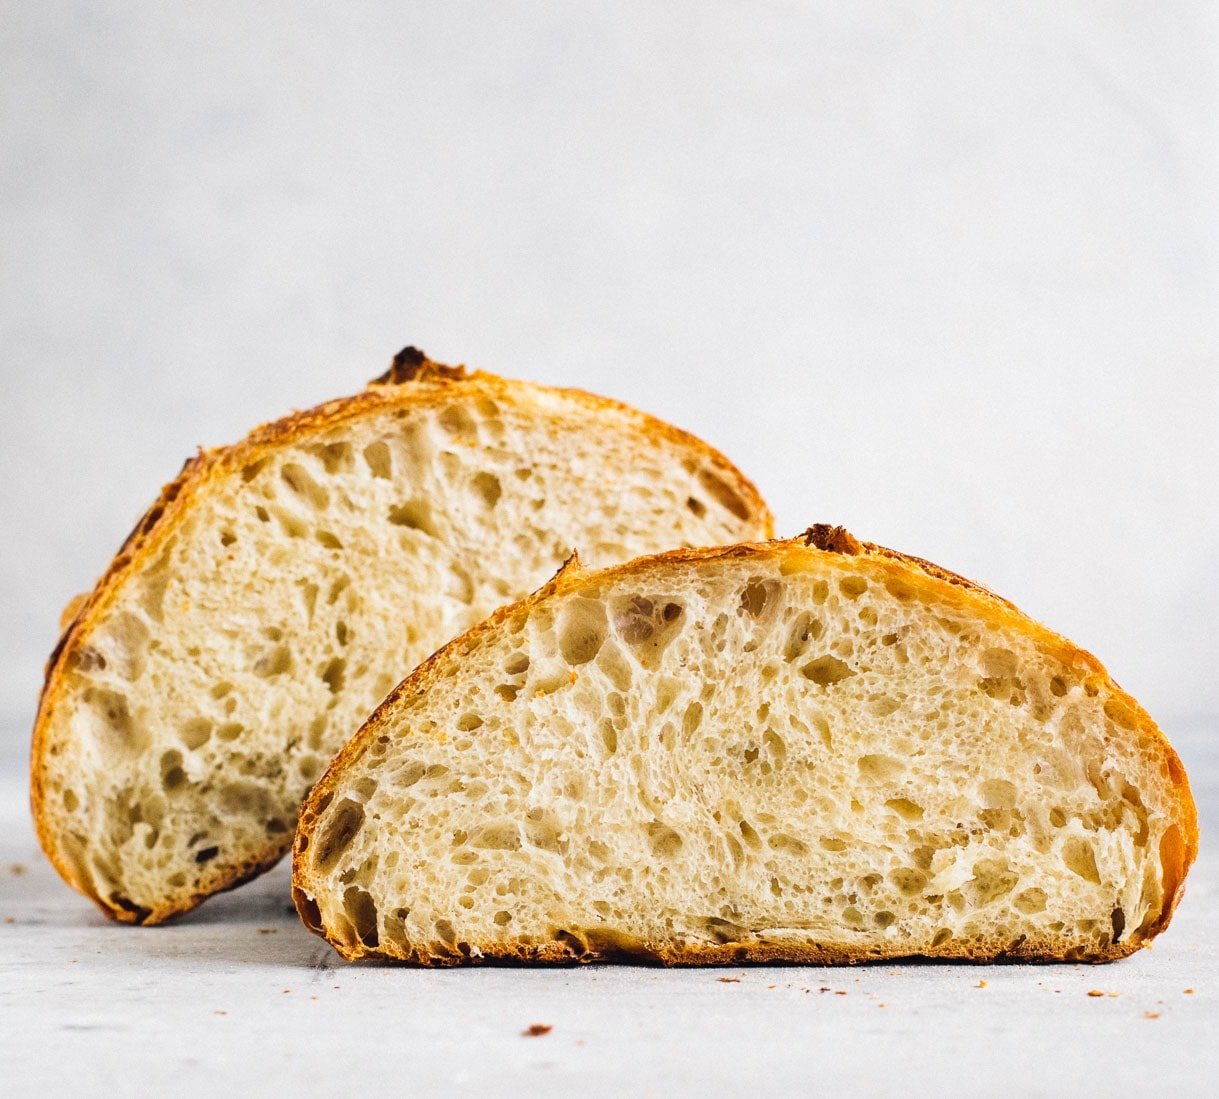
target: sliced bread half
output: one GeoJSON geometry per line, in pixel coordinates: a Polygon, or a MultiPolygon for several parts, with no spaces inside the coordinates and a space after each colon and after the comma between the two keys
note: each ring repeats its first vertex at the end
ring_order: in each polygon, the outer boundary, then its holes
{"type": "Polygon", "coordinates": [[[666,553],[595,573],[571,564],[535,596],[501,611],[432,657],[394,691],[335,760],[303,807],[294,855],[294,896],[303,920],[348,958],[372,955],[432,965],[503,959],[545,962],[640,957],[671,963],[770,961],[837,963],[912,955],[985,961],[1001,958],[1110,960],[1130,953],[1166,927],[1197,847],[1196,813],[1180,761],[1150,718],[1091,657],[989,592],[934,565],[856,540],[840,528],[816,527],[800,540],[666,553]]]}
{"type": "Polygon", "coordinates": [[[269,867],[289,848],[300,800],[335,752],[401,675],[448,640],[544,581],[575,546],[603,565],[671,547],[769,536],[771,517],[756,491],[725,458],[688,434],[614,401],[435,364],[408,348],[389,372],[359,394],[263,427],[235,446],[199,454],[162,493],[91,594],[70,609],[68,625],[49,663],[34,735],[31,801],[42,845],[65,879],[123,922],[156,923],[269,867]]]}

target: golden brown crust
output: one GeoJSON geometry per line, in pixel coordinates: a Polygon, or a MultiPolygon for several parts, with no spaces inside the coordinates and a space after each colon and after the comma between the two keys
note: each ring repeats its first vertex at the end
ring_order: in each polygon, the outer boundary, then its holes
{"type": "Polygon", "coordinates": [[[1122,941],[1090,954],[1051,940],[963,944],[951,941],[917,956],[977,962],[1009,960],[1109,962],[1132,954],[1167,926],[1183,892],[1185,878],[1198,850],[1197,810],[1179,757],[1146,711],[1114,682],[1096,658],[1019,611],[1014,605],[980,585],[922,559],[858,540],[843,528],[819,523],[794,539],[720,547],[681,549],[638,559],[593,573],[583,573],[577,560],[568,561],[548,584],[522,601],[503,608],[437,652],[395,688],[336,757],[302,806],[294,845],[293,896],[303,922],[348,959],[379,957],[428,965],[449,965],[487,961],[567,963],[617,959],[652,960],[665,965],[738,964],[743,961],[809,964],[849,964],[911,956],[907,953],[868,952],[830,945],[753,942],[713,945],[586,943],[578,951],[571,941],[536,944],[472,944],[478,949],[462,954],[440,942],[401,957],[383,949],[347,944],[327,934],[309,894],[305,858],[315,820],[333,796],[340,778],[379,734],[398,700],[422,694],[452,671],[486,635],[560,591],[573,590],[587,581],[642,576],[675,563],[771,557],[796,570],[810,550],[820,562],[838,556],[868,561],[893,588],[984,620],[987,624],[1015,630],[1069,666],[1076,667],[1118,702],[1124,726],[1162,757],[1179,815],[1160,846],[1164,875],[1164,907],[1122,941]]]}
{"type": "Polygon", "coordinates": [[[530,394],[557,394],[596,413],[612,413],[625,418],[645,440],[662,440],[687,449],[693,457],[713,467],[770,535],[774,520],[756,488],[725,456],[695,436],[626,404],[576,389],[547,387],[434,362],[416,348],[407,347],[396,355],[389,369],[356,395],[335,400],[258,427],[234,445],[203,451],[187,460],[176,478],[163,487],[158,499],[141,518],[89,595],[74,600],[65,611],[62,633],[47,662],[32,739],[31,756],[31,809],[40,845],[64,880],[94,901],[105,915],[121,922],[155,924],[193,908],[213,893],[231,889],[271,867],[290,849],[290,838],[268,847],[267,856],[228,870],[218,869],[197,894],[176,897],[157,908],[142,908],[124,900],[99,897],[76,875],[53,830],[45,799],[43,762],[50,747],[52,717],[65,689],[65,671],[74,652],[83,644],[128,579],[150,562],[200,497],[230,472],[252,465],[275,450],[360,417],[400,406],[419,407],[473,394],[516,403],[530,394]]]}

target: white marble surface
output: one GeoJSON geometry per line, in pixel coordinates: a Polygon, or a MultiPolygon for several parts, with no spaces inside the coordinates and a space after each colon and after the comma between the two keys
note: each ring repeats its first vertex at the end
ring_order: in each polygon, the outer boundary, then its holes
{"type": "Polygon", "coordinates": [[[496,968],[434,971],[346,963],[298,923],[290,909],[283,868],[165,928],[135,929],[109,924],[61,883],[33,846],[17,767],[7,768],[0,795],[0,1090],[14,1096],[419,1095],[474,1094],[619,1096],[874,1095],[1214,1096],[1219,1085],[1219,860],[1206,839],[1219,824],[1219,727],[1211,725],[1176,735],[1202,811],[1204,847],[1176,919],[1152,949],[1110,966],[961,966],[902,964],[840,969],[781,967],[671,971],[622,965],[550,970],[496,968]],[[536,1022],[554,1028],[543,1037],[525,1037],[522,1032],[536,1022]]]}

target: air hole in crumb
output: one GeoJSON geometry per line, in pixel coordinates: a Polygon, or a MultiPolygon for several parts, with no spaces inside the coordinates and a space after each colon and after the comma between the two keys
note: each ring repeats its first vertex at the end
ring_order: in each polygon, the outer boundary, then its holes
{"type": "Polygon", "coordinates": [[[514,676],[524,674],[530,668],[530,659],[527,654],[518,652],[511,655],[505,660],[503,667],[506,674],[514,676]]]}
{"type": "Polygon", "coordinates": [[[1094,849],[1089,841],[1081,837],[1071,837],[1063,846],[1062,856],[1064,864],[1075,874],[1094,884],[1100,884],[1100,879],[1096,863],[1094,849]]]}
{"type": "Polygon", "coordinates": [[[350,464],[352,453],[352,445],[344,441],[326,444],[320,444],[308,448],[310,453],[321,460],[326,473],[333,475],[350,464]]]}
{"type": "Polygon", "coordinates": [[[325,818],[321,835],[314,849],[313,861],[318,870],[324,872],[332,869],[341,855],[349,846],[364,823],[365,816],[363,806],[348,798],[344,798],[325,818]]]}
{"type": "Polygon", "coordinates": [[[687,498],[686,506],[696,517],[701,518],[706,514],[706,505],[700,500],[692,496],[687,498]]]}
{"type": "Polygon", "coordinates": [[[316,510],[323,510],[328,506],[329,495],[325,488],[316,481],[303,466],[295,463],[288,463],[282,468],[281,477],[292,491],[304,499],[316,510]]]}
{"type": "Polygon", "coordinates": [[[655,821],[647,826],[647,831],[650,845],[653,853],[659,858],[669,858],[675,856],[681,849],[683,842],[682,838],[676,831],[659,821],[655,821]]]}
{"type": "Polygon", "coordinates": [[[858,759],[858,768],[864,776],[881,781],[887,781],[897,777],[905,771],[905,766],[899,759],[882,754],[867,754],[858,759]]]}
{"type": "Polygon", "coordinates": [[[472,483],[475,494],[485,508],[489,510],[495,507],[502,495],[502,487],[498,478],[493,474],[486,472],[480,472],[475,475],[472,483]]]}
{"type": "Polygon", "coordinates": [[[740,605],[744,613],[755,619],[761,619],[776,608],[780,587],[779,582],[772,579],[755,579],[750,581],[742,591],[740,598],[740,605]]]}
{"type": "Polygon", "coordinates": [[[338,694],[342,689],[344,685],[346,662],[343,658],[335,657],[328,662],[320,673],[320,677],[326,684],[331,694],[338,694]]]}
{"type": "Polygon", "coordinates": [[[507,925],[512,919],[511,913],[504,910],[500,910],[495,913],[494,918],[494,923],[498,926],[502,927],[507,925]]]}
{"type": "Polygon", "coordinates": [[[733,487],[711,470],[704,469],[699,472],[698,479],[706,493],[721,506],[739,519],[746,520],[750,515],[750,508],[733,487]]]}
{"type": "Polygon", "coordinates": [[[492,850],[518,850],[521,846],[521,840],[518,828],[515,822],[505,821],[482,826],[470,834],[469,843],[473,848],[492,850]]]}
{"type": "Polygon", "coordinates": [[[264,678],[282,674],[288,671],[291,666],[291,653],[287,646],[279,645],[260,655],[253,663],[252,670],[255,675],[264,678]]]}
{"type": "Polygon", "coordinates": [[[808,853],[808,846],[802,841],[785,833],[777,833],[768,837],[767,844],[773,850],[798,856],[802,856],[808,853]]]}
{"type": "Polygon", "coordinates": [[[204,745],[210,737],[213,729],[212,721],[202,718],[196,718],[187,720],[179,730],[179,739],[188,750],[196,750],[204,745]]]}
{"type": "Polygon", "coordinates": [[[334,534],[330,531],[326,530],[318,530],[315,535],[317,541],[324,547],[334,549],[343,549],[343,542],[334,534]]]}
{"type": "Polygon", "coordinates": [[[161,781],[164,789],[171,792],[179,788],[187,782],[187,776],[182,766],[183,758],[181,752],[172,749],[162,754],[160,762],[161,781]]]}
{"type": "Polygon", "coordinates": [[[446,433],[464,442],[474,442],[477,437],[477,425],[473,417],[467,409],[459,405],[453,404],[444,408],[439,415],[439,424],[446,433]]]}
{"type": "Polygon", "coordinates": [[[1047,895],[1041,888],[1029,888],[1016,895],[1013,900],[1013,904],[1020,912],[1030,915],[1039,913],[1045,910],[1047,903],[1047,895]]]}
{"type": "Polygon", "coordinates": [[[917,821],[924,818],[924,810],[922,806],[908,798],[894,798],[886,801],[886,806],[895,812],[905,820],[910,821],[917,821]]]}
{"type": "Polygon", "coordinates": [[[599,730],[603,745],[608,756],[616,753],[618,746],[618,741],[617,732],[612,722],[607,719],[603,719],[599,724],[599,730]]]}
{"type": "Polygon", "coordinates": [[[605,641],[608,626],[605,608],[598,600],[582,599],[571,599],[561,610],[557,627],[557,637],[560,654],[569,665],[576,666],[586,664],[596,657],[605,641]]]}
{"type": "Polygon", "coordinates": [[[893,884],[903,896],[910,897],[920,894],[929,881],[928,875],[923,871],[913,868],[900,868],[890,872],[889,877],[893,884]]]}
{"type": "Polygon", "coordinates": [[[862,577],[853,575],[842,578],[839,583],[839,588],[841,592],[849,598],[854,599],[866,592],[868,588],[868,583],[866,579],[862,577]]]}
{"type": "Polygon", "coordinates": [[[243,481],[248,483],[254,479],[269,462],[269,458],[263,458],[247,465],[242,470],[242,475],[243,481]]]}
{"type": "Polygon", "coordinates": [[[69,788],[65,788],[62,792],[62,799],[65,809],[69,812],[74,812],[79,806],[79,799],[75,792],[69,788]]]}
{"type": "Polygon", "coordinates": [[[802,676],[821,686],[828,686],[836,684],[855,675],[855,670],[843,660],[831,655],[826,655],[816,659],[805,665],[800,669],[802,676]]]}
{"type": "Polygon", "coordinates": [[[220,542],[223,547],[228,547],[236,543],[237,539],[236,535],[232,531],[225,530],[220,533],[220,542]]]}
{"type": "Polygon", "coordinates": [[[467,732],[475,730],[481,727],[484,723],[483,719],[478,715],[473,713],[466,713],[461,716],[458,721],[457,726],[460,731],[467,732]]]}
{"type": "Polygon", "coordinates": [[[376,947],[379,941],[377,908],[370,894],[357,886],[350,886],[345,890],[343,902],[344,910],[353,927],[360,942],[367,947],[376,947]]]}
{"type": "Polygon", "coordinates": [[[434,538],[437,534],[430,505],[426,501],[415,499],[389,508],[388,517],[390,523],[410,529],[415,529],[434,538]]]}
{"type": "Polygon", "coordinates": [[[362,453],[364,460],[372,474],[375,478],[388,479],[392,477],[392,456],[388,444],[384,441],[377,441],[365,447],[362,453]]]}

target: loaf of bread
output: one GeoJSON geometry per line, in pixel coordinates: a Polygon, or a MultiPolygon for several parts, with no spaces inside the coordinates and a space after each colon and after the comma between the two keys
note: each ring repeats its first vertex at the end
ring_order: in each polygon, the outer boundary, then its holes
{"type": "Polygon", "coordinates": [[[193,458],[143,518],[93,592],[76,606],[50,662],[33,739],[32,801],[40,842],[63,876],[110,915],[126,922],[157,923],[271,866],[290,846],[300,800],[345,740],[400,678],[440,645],[545,581],[575,546],[602,565],[667,548],[770,536],[770,515],[755,490],[727,460],[696,439],[640,412],[601,398],[438,365],[408,348],[389,372],[359,394],[260,428],[240,443],[193,458]]]}
{"type": "Polygon", "coordinates": [[[433,656],[395,690],[338,756],[302,808],[294,855],[294,898],[304,921],[350,959],[368,955],[443,965],[490,959],[554,962],[626,957],[677,963],[772,961],[834,963],[897,957],[1111,960],[1132,952],[1166,927],[1197,847],[1196,815],[1182,764],[1149,717],[1090,656],[987,591],[929,563],[857,541],[840,528],[816,527],[801,539],[714,549],[680,550],[589,573],[572,562],[537,594],[496,614],[433,656]]]}

